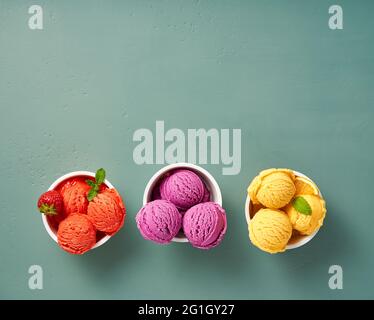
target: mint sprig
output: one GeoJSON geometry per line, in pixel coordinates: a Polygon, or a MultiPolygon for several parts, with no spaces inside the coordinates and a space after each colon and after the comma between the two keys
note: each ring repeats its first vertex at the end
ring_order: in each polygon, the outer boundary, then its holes
{"type": "Polygon", "coordinates": [[[106,173],[105,174],[105,170],[103,168],[99,168],[101,169],[98,169],[96,173],[95,178],[97,184],[100,185],[104,182],[106,173]]]}
{"type": "Polygon", "coordinates": [[[310,215],[312,214],[312,210],[311,207],[307,201],[302,196],[298,196],[293,199],[292,204],[293,208],[300,213],[306,215],[310,215]]]}
{"type": "Polygon", "coordinates": [[[105,180],[105,178],[106,174],[104,169],[102,168],[101,168],[97,170],[95,177],[95,181],[94,181],[87,179],[86,182],[91,188],[88,193],[87,196],[87,198],[89,202],[93,200],[99,192],[100,186],[105,180]]]}

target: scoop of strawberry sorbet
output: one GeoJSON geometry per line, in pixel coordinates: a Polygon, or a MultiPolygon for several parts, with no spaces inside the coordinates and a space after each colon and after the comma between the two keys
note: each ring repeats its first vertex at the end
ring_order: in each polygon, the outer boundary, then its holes
{"type": "Polygon", "coordinates": [[[86,182],[82,180],[75,179],[67,182],[61,189],[60,192],[63,198],[64,205],[65,215],[68,216],[73,213],[87,213],[88,202],[87,197],[88,191],[90,190],[90,186],[86,182]]]}
{"type": "Polygon", "coordinates": [[[92,223],[88,218],[87,215],[76,213],[72,213],[71,215],[61,222],[59,226],[57,235],[59,244],[61,248],[68,252],[72,254],[82,254],[88,251],[95,245],[96,241],[96,231],[92,223]]]}
{"type": "Polygon", "coordinates": [[[110,235],[112,235],[120,230],[119,229],[123,226],[126,212],[124,204],[120,196],[116,190],[112,189],[108,189],[98,194],[88,205],[87,214],[89,218],[92,222],[96,229],[110,235]]]}

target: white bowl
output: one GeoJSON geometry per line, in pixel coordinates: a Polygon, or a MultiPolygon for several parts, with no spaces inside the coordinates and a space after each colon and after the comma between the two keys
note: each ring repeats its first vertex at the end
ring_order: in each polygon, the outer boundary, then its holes
{"type": "MultiPolygon", "coordinates": [[[[300,236],[299,240],[295,243],[289,244],[286,246],[286,250],[295,249],[300,247],[306,244],[313,239],[314,236],[318,233],[319,229],[319,227],[315,232],[310,235],[300,236]]],[[[245,204],[245,214],[246,220],[248,225],[251,219],[250,216],[251,200],[248,194],[247,195],[247,196],[245,204]]],[[[312,179],[311,179],[305,175],[297,171],[293,171],[296,177],[297,176],[303,177],[307,179],[316,185],[318,189],[318,185],[314,183],[312,179]]],[[[318,190],[319,194],[322,199],[322,195],[319,189],[318,190]]]]}
{"type": "MultiPolygon", "coordinates": [[[[74,171],[76,172],[71,172],[62,176],[52,183],[53,184],[49,187],[48,191],[53,190],[61,183],[66,180],[75,177],[83,177],[81,176],[91,177],[95,178],[95,173],[87,171],[74,171]]],[[[53,230],[50,225],[49,223],[46,215],[42,214],[42,220],[45,228],[47,232],[50,236],[55,242],[58,242],[57,237],[57,231],[53,230]]],[[[111,237],[112,236],[106,235],[95,244],[91,249],[94,249],[99,247],[108,241],[111,237]]],[[[114,189],[113,185],[107,180],[105,179],[104,183],[108,188],[112,188],[114,189]]]]}
{"type": "MultiPolygon", "coordinates": [[[[167,173],[174,170],[179,169],[187,169],[192,171],[196,173],[203,181],[210,192],[210,201],[214,202],[222,206],[222,198],[221,191],[218,184],[212,175],[206,170],[201,167],[194,164],[186,163],[175,163],[166,166],[161,169],[154,174],[151,178],[146,186],[143,197],[143,206],[152,200],[152,193],[154,188],[167,173]]],[[[189,241],[184,235],[182,231],[177,236],[172,239],[173,242],[179,242],[184,243],[189,241]]]]}

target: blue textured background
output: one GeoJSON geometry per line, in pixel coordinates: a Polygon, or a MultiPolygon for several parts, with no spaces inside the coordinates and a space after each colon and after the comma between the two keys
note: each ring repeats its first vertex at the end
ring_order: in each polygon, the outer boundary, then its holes
{"type": "Polygon", "coordinates": [[[228,1],[55,1],[37,1],[44,8],[44,31],[28,30],[28,8],[34,1],[0,1],[0,6],[0,177],[1,218],[0,223],[0,298],[126,298],[131,299],[146,298],[373,298],[374,242],[372,201],[374,117],[374,36],[374,1],[339,1],[344,11],[344,30],[333,31],[328,28],[328,11],[331,1],[228,1]],[[238,176],[221,176],[221,165],[204,166],[215,176],[221,187],[229,224],[227,235],[221,246],[208,252],[195,249],[188,245],[159,246],[143,240],[136,229],[134,217],[140,206],[144,187],[151,176],[161,165],[136,166],[132,159],[134,130],[145,127],[154,130],[155,120],[164,120],[167,128],[242,128],[242,170],[238,176]],[[317,181],[327,201],[328,213],[324,226],[314,240],[303,248],[274,256],[263,253],[249,243],[244,215],[244,202],[248,183],[262,169],[273,166],[294,168],[317,181]],[[75,170],[95,170],[102,166],[106,168],[109,179],[125,198],[128,212],[125,228],[106,245],[83,256],[71,256],[58,248],[45,231],[35,205],[38,196],[60,175],[75,170]],[[42,265],[44,272],[44,290],[28,290],[28,267],[33,264],[42,265]],[[332,291],[328,286],[328,267],[333,264],[342,265],[344,272],[344,289],[332,291]]]}

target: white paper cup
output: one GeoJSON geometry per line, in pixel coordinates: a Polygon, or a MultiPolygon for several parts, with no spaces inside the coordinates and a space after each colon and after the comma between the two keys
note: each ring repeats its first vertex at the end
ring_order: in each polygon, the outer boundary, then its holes
{"type": "MultiPolygon", "coordinates": [[[[313,239],[314,236],[318,233],[319,229],[319,227],[315,232],[310,235],[300,235],[296,242],[290,243],[286,246],[286,250],[295,249],[300,247],[306,244],[313,239]]],[[[251,200],[248,194],[247,195],[247,196],[245,204],[245,215],[247,223],[248,225],[251,219],[250,210],[252,206],[251,200]]],[[[310,178],[303,174],[299,172],[295,171],[292,172],[297,176],[303,177],[307,179],[313,183],[318,187],[310,178]]],[[[322,195],[319,189],[318,190],[319,194],[322,199],[322,195]]]]}
{"type": "MultiPolygon", "coordinates": [[[[151,178],[146,186],[143,197],[143,206],[152,200],[153,189],[158,185],[163,177],[169,172],[173,171],[177,169],[187,169],[192,171],[196,173],[203,181],[208,189],[210,193],[210,201],[214,202],[222,206],[222,198],[221,191],[218,184],[212,175],[208,171],[197,165],[188,163],[174,163],[176,164],[171,164],[164,167],[155,173],[151,178]]],[[[179,242],[184,243],[189,241],[185,236],[181,230],[177,236],[172,239],[173,242],[179,242]]]]}
{"type": "MultiPolygon", "coordinates": [[[[53,184],[49,187],[48,191],[53,190],[60,184],[66,180],[75,177],[91,177],[95,178],[95,173],[87,171],[74,171],[76,172],[71,172],[62,176],[52,183],[53,184]]],[[[45,228],[47,232],[50,236],[56,243],[58,242],[57,237],[57,230],[54,230],[51,225],[50,225],[46,215],[42,214],[42,220],[45,228]]],[[[108,241],[111,237],[112,236],[106,235],[95,244],[91,249],[94,249],[99,247],[108,241]]],[[[108,188],[112,188],[114,189],[113,185],[107,180],[105,179],[104,183],[108,188]]]]}

